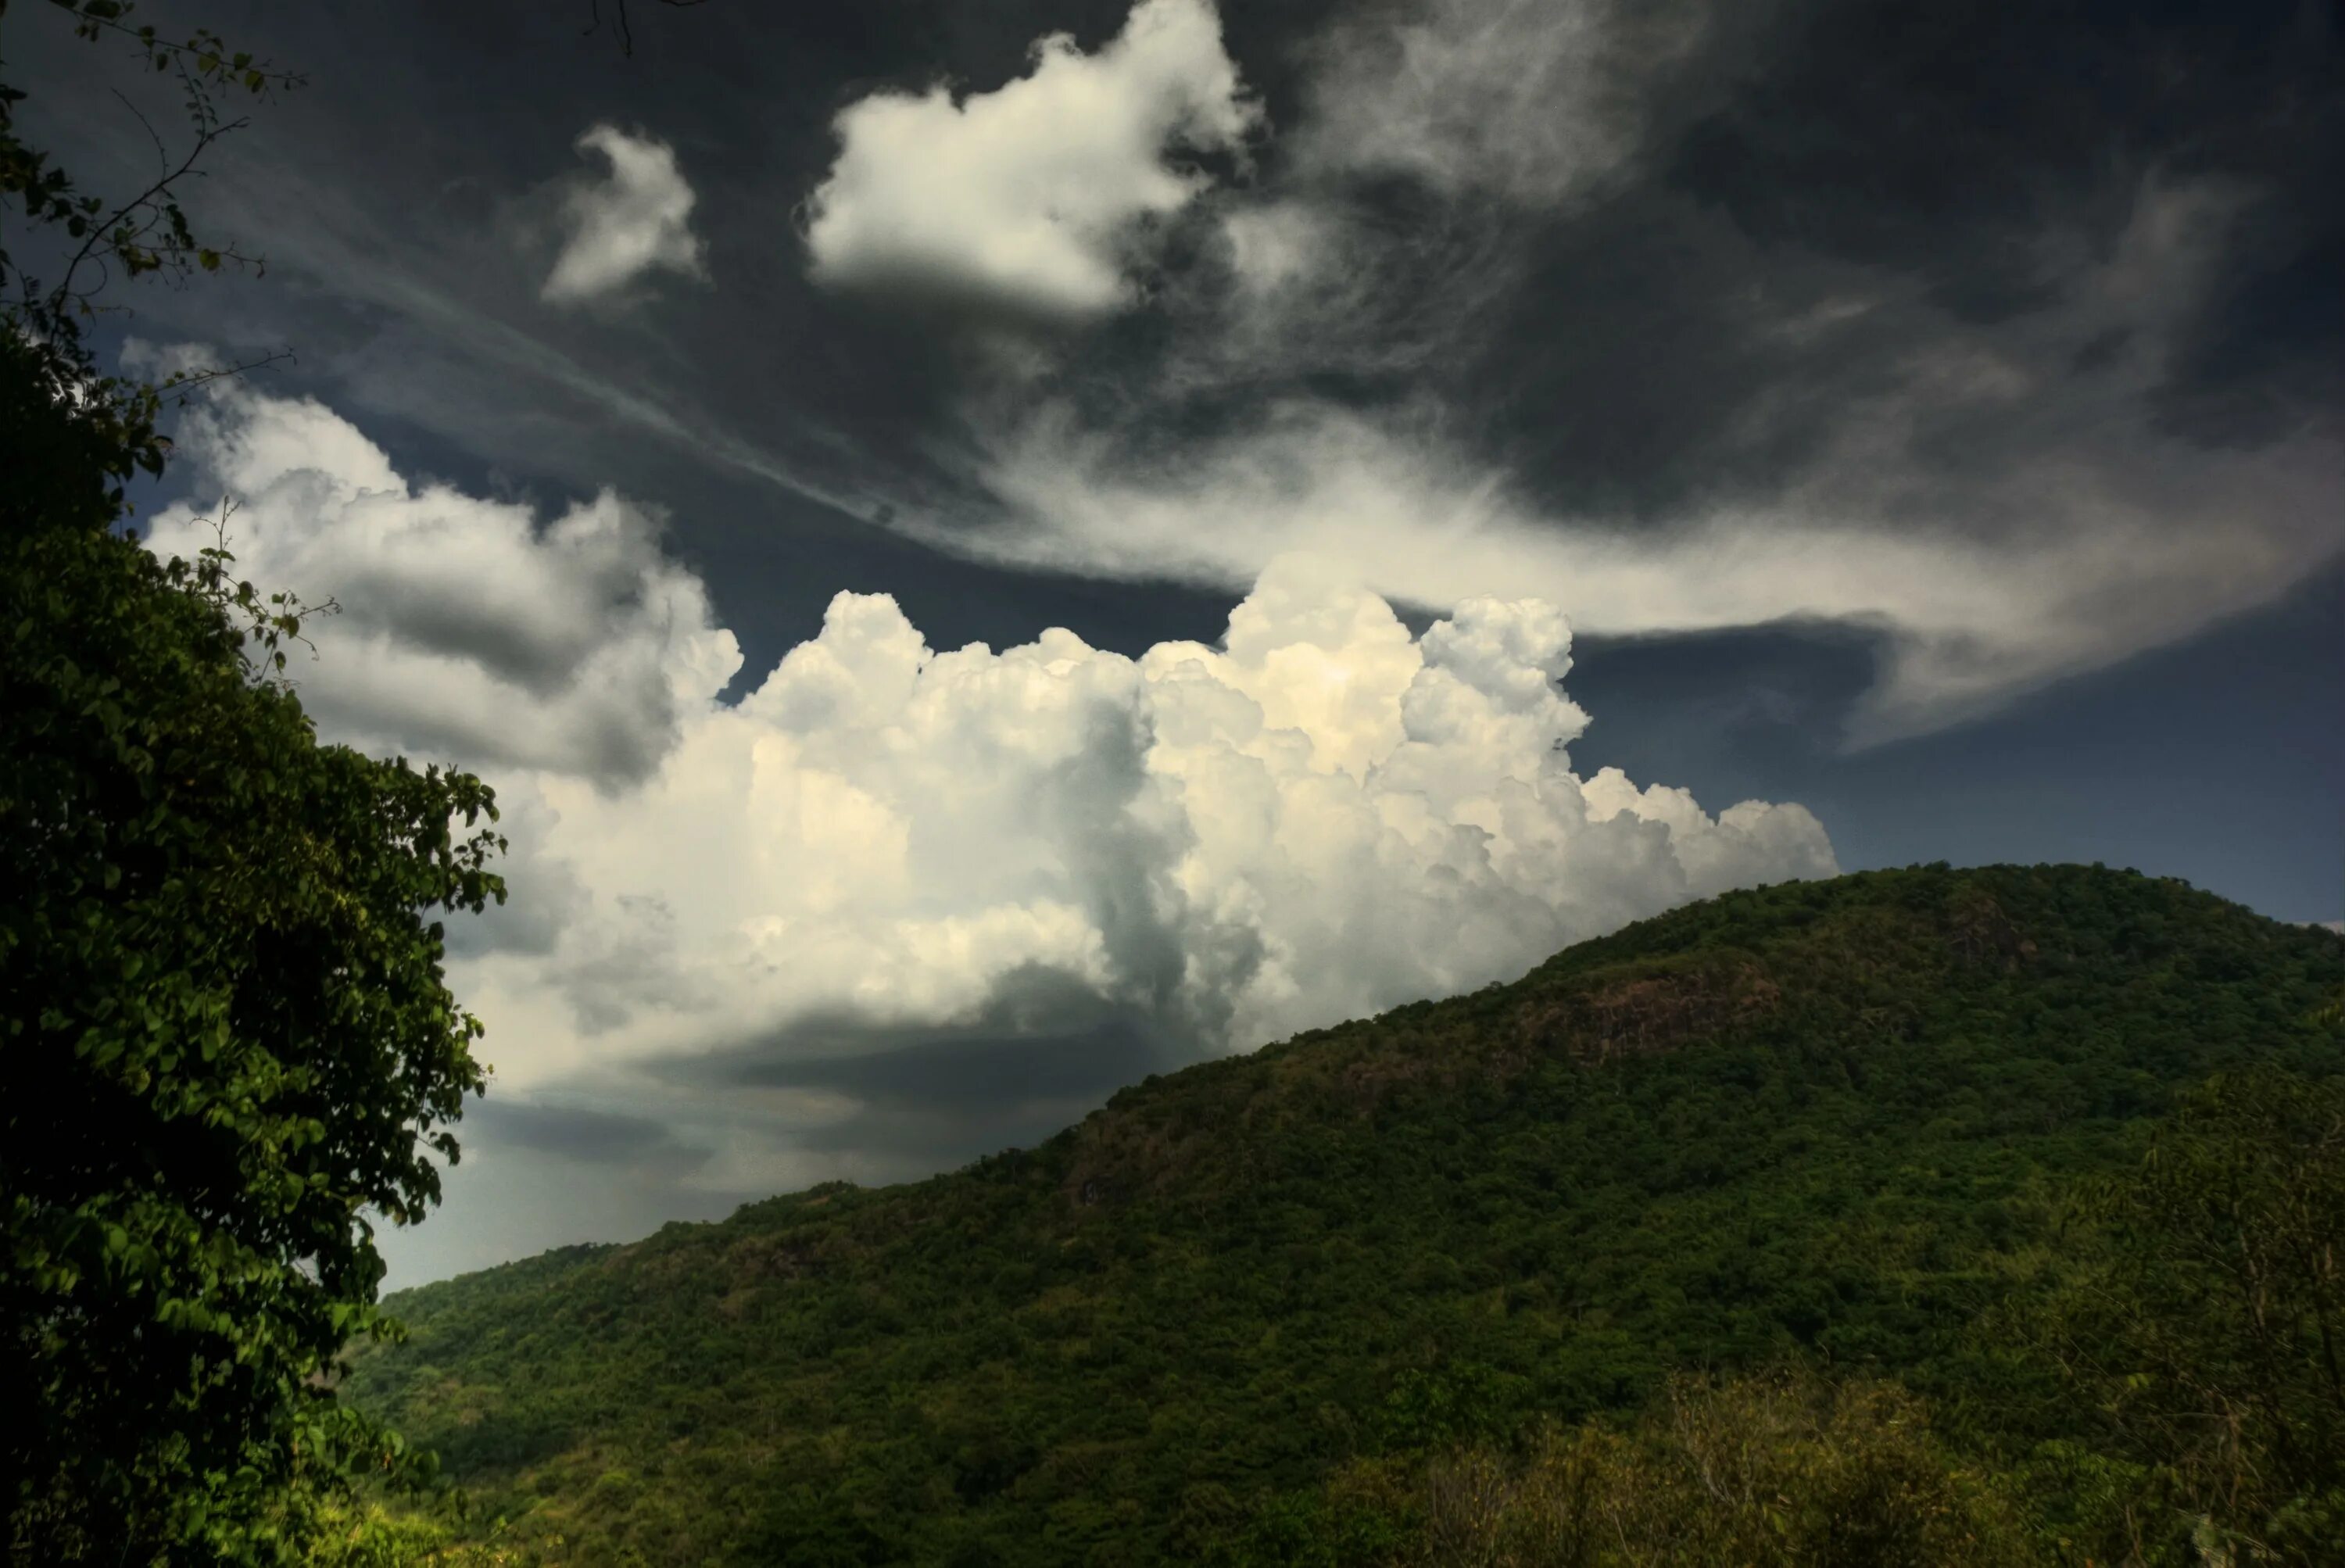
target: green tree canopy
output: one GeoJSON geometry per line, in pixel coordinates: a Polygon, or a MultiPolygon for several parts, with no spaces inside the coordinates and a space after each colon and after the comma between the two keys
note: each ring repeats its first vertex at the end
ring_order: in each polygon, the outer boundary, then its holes
{"type": "MultiPolygon", "coordinates": [[[[282,1561],[299,1550],[302,1519],[290,1484],[399,1464],[401,1446],[338,1406],[330,1384],[343,1347],[390,1329],[374,1307],[381,1269],[368,1215],[416,1220],[439,1196],[433,1156],[456,1156],[449,1128],[485,1076],[471,1048],[482,1031],[447,990],[439,911],[476,911],[501,896],[492,792],[475,778],[321,744],[282,671],[303,608],[233,579],[225,548],[193,562],[158,562],[126,529],[125,481],[167,463],[157,388],[101,376],[79,332],[90,300],[73,267],[46,290],[0,254],[0,711],[7,714],[0,779],[0,1207],[7,1226],[0,1259],[0,1481],[12,1560],[198,1563],[282,1561]]],[[[121,272],[216,268],[162,184],[125,204],[93,199],[15,134],[8,111],[22,95],[0,87],[0,191],[20,255],[25,229],[64,236],[72,260],[101,253],[121,272]]],[[[87,36],[129,41],[140,62],[178,71],[193,102],[198,148],[221,128],[207,90],[283,81],[202,35],[181,46],[128,24],[124,5],[64,5],[87,36]]]]}
{"type": "Polygon", "coordinates": [[[2139,1500],[2105,1548],[2188,1562],[2191,1553],[2240,1563],[2323,1563],[2345,1552],[2345,1084],[2259,1065],[2216,1077],[2188,1097],[2137,1168],[2085,1184],[2075,1205],[2078,1221],[2102,1228],[2112,1243],[2109,1257],[2035,1313],[2014,1316],[2019,1338],[2060,1367],[2062,1396],[2104,1423],[2103,1445],[2133,1468],[2139,1500]]]}

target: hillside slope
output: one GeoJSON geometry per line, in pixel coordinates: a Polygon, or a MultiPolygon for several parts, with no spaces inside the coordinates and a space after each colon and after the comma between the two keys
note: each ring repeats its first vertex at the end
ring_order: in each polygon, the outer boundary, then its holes
{"type": "Polygon", "coordinates": [[[821,1187],[616,1248],[575,1248],[395,1297],[411,1342],[359,1358],[348,1392],[429,1445],[523,1538],[561,1533],[569,1563],[1187,1561],[1223,1522],[1360,1454],[1501,1432],[1532,1410],[1565,1419],[1635,1406],[1672,1369],[1736,1369],[1797,1357],[1890,1376],[1959,1409],[1965,1387],[1964,1325],[2041,1272],[2051,1185],[2130,1161],[2178,1089],[2254,1060],[2326,1076],[2345,1066],[2334,1024],[2315,1021],[2345,977],[2345,942],[2269,921],[2178,883],[2082,867],[1886,871],[1730,894],[1571,948],[1515,983],[1340,1026],[1142,1084],[1049,1144],[901,1188],[821,1187]]]}

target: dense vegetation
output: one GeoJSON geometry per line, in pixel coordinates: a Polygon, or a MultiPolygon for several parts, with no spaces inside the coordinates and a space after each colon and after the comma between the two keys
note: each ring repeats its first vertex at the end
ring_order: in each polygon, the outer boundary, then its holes
{"type": "Polygon", "coordinates": [[[104,278],[216,270],[237,255],[198,244],[171,189],[224,125],[214,92],[259,93],[289,79],[199,32],[181,43],[129,23],[117,0],[79,0],[43,10],[149,68],[177,71],[193,125],[189,159],[125,203],[93,196],[15,131],[19,91],[0,83],[0,199],[11,251],[0,251],[0,710],[8,717],[0,775],[0,1536],[13,1563],[267,1563],[305,1556],[313,1519],[353,1473],[411,1472],[405,1448],[335,1400],[330,1376],[346,1344],[387,1329],[374,1308],[381,1271],[366,1214],[415,1219],[439,1193],[431,1150],[453,1156],[448,1129],[485,1076],[470,1052],[479,1029],[444,986],[440,912],[498,898],[490,792],[476,779],[322,745],[281,673],[305,608],[235,579],[226,548],[165,564],[128,533],[127,482],[165,471],[164,388],[103,376],[82,335],[104,278]],[[25,271],[36,254],[58,269],[46,286],[25,271]]]}
{"type": "Polygon", "coordinates": [[[2323,1561],[2345,1496],[2335,1358],[2345,1126],[2338,1006],[2345,945],[2164,881],[2074,867],[1953,871],[1940,866],[1760,890],[1704,902],[1566,951],[1517,983],[1390,1013],[1145,1083],[1049,1144],[904,1188],[819,1187],[619,1248],[578,1247],[394,1298],[412,1339],[357,1359],[347,1393],[439,1449],[520,1557],[559,1537],[563,1563],[1725,1562],[2323,1561]]]}
{"type": "MultiPolygon", "coordinates": [[[[372,1463],[380,1445],[316,1381],[350,1338],[371,1331],[381,1268],[362,1211],[413,1218],[437,1196],[439,1176],[417,1139],[453,1148],[445,1128],[485,1079],[470,1049],[478,1029],[446,991],[432,906],[477,908],[496,891],[488,838],[451,831],[492,809],[479,781],[320,745],[297,700],[247,662],[249,627],[218,560],[167,568],[133,540],[65,512],[27,512],[19,493],[0,504],[0,700],[11,742],[0,754],[0,1207],[7,1244],[0,1255],[0,1453],[10,1549],[32,1562],[271,1561],[300,1534],[285,1504],[295,1471],[372,1463]]],[[[22,397],[24,347],[0,334],[0,386],[12,433],[70,452],[76,413],[22,397]]]]}

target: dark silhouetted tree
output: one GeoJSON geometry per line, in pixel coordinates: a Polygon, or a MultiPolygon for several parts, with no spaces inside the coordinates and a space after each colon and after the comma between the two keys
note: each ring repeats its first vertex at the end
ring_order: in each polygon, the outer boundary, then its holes
{"type": "Polygon", "coordinates": [[[127,202],[91,198],[15,130],[15,92],[0,88],[0,187],[14,250],[0,268],[0,708],[7,717],[0,765],[0,1483],[11,1562],[198,1563],[289,1561],[301,1551],[305,1496],[354,1471],[409,1471],[402,1445],[338,1404],[330,1384],[345,1346],[388,1330],[375,1306],[381,1268],[368,1216],[418,1219],[440,1190],[431,1154],[455,1157],[448,1128],[485,1077],[471,1049],[481,1030],[443,983],[442,910],[476,911],[501,896],[491,791],[475,778],[322,745],[281,672],[305,608],[235,579],[225,548],[166,564],[124,530],[126,482],[168,462],[158,415],[174,390],[100,375],[82,335],[105,278],[207,272],[240,258],[197,240],[173,191],[197,155],[230,127],[212,107],[221,89],[264,93],[289,78],[205,35],[167,41],[108,0],[60,5],[83,35],[178,76],[193,123],[193,148],[127,202]],[[62,268],[47,285],[27,275],[29,249],[62,268]]]}

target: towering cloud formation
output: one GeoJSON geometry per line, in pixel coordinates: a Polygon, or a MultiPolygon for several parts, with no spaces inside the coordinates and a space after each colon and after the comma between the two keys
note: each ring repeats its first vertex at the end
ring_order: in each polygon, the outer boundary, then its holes
{"type": "MultiPolygon", "coordinates": [[[[523,509],[406,483],[362,435],[323,408],[230,388],[188,429],[184,450],[220,486],[250,498],[234,520],[241,571],[347,606],[315,626],[320,658],[295,670],[329,734],[487,767],[510,813],[517,901],[472,940],[462,984],[488,1017],[507,1082],[543,1088],[590,1068],[752,1048],[768,1058],[836,1054],[844,1030],[946,1029],[1001,1014],[1005,997],[1042,998],[1010,1032],[1104,1009],[1190,1051],[1244,1048],[1297,1029],[1517,973],[1561,944],[1730,885],[1832,872],[1825,834],[1802,808],[1747,803],[1711,818],[1681,791],[1573,773],[1566,748],[1588,720],[1556,687],[1569,665],[1568,626],[1548,606],[1476,597],[1415,636],[1383,600],[1308,557],[1275,561],[1233,614],[1222,646],[1167,642],[1128,658],[1052,629],[1025,647],[933,651],[887,596],[838,595],[821,627],[734,707],[717,702],[739,659],[693,576],[662,557],[645,515],[608,495],[542,524],[523,509]]],[[[157,519],[154,547],[182,552],[206,541],[202,519],[178,509],[157,519]]]]}
{"type": "Polygon", "coordinates": [[[919,293],[1025,314],[1084,318],[1114,310],[1130,298],[1126,273],[1137,226],[1181,209],[1210,183],[1203,172],[1167,160],[1172,149],[1236,153],[1258,117],[1222,43],[1219,20],[1210,0],[1141,0],[1120,35],[1094,55],[1084,55],[1065,33],[1038,39],[1029,76],[957,102],[944,85],[917,95],[889,92],[861,98],[837,117],[839,158],[808,200],[806,236],[817,282],[919,293]]]}
{"type": "Polygon", "coordinates": [[[631,136],[608,124],[592,127],[576,143],[579,151],[599,153],[610,166],[607,177],[574,186],[564,209],[569,236],[542,291],[548,301],[573,303],[610,294],[657,269],[695,277],[702,271],[702,245],[688,225],[695,199],[670,146],[648,137],[631,136]]]}

